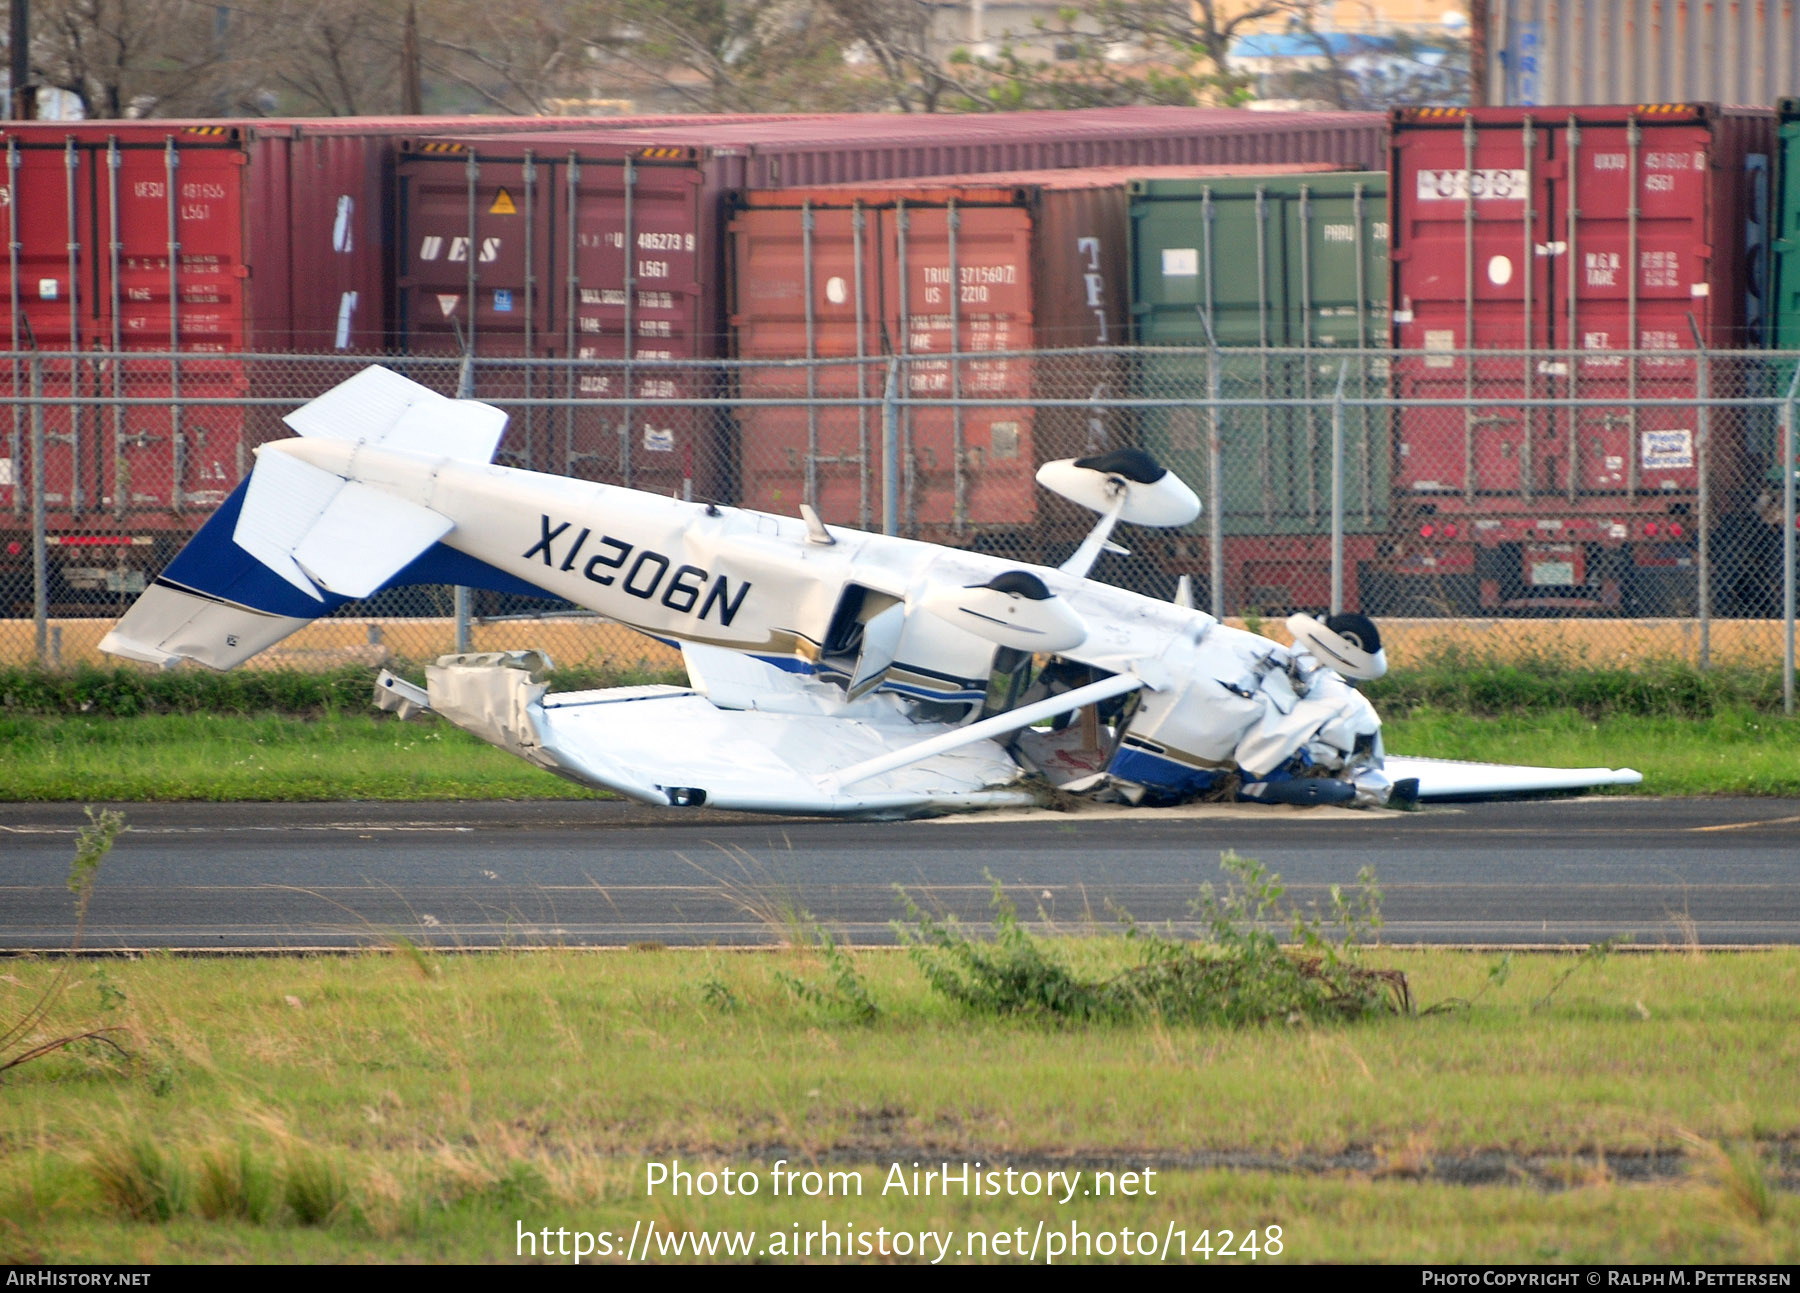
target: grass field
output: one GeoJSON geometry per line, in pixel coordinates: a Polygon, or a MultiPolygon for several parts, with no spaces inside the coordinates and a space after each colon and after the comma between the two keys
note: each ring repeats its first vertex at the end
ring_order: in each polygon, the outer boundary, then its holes
{"type": "MultiPolygon", "coordinates": [[[[1800,1261],[1800,1035],[1793,1027],[1800,954],[1526,957],[1507,964],[1469,953],[1367,951],[1368,964],[1405,970],[1421,1003],[1470,1003],[1426,1015],[1231,1028],[1158,1022],[1076,1025],[1039,1016],[991,1018],[943,999],[904,953],[858,953],[852,970],[877,1011],[863,1024],[793,984],[819,984],[834,971],[815,949],[756,954],[660,951],[434,956],[407,947],[338,959],[79,962],[45,1034],[108,1024],[127,1055],[87,1042],[8,1071],[0,1104],[0,1261],[513,1259],[521,1226],[626,1235],[651,1222],[664,1234],[755,1229],[762,1252],[819,1227],[941,1232],[966,1255],[970,1231],[1185,1231],[1190,1243],[1281,1227],[1279,1260],[1780,1262],[1800,1261]],[[976,1164],[1028,1170],[1143,1172],[1136,1197],[884,1194],[892,1167],[976,1164]],[[760,1180],[755,1197],[682,1197],[647,1189],[647,1163],[677,1160],[690,1171],[731,1166],[760,1180]],[[774,1196],[770,1176],[778,1159],[792,1170],[840,1171],[835,1197],[774,1196]]],[[[0,1020],[17,1018],[59,963],[15,960],[0,969],[0,1020]]],[[[1124,939],[1063,944],[1070,962],[1103,964],[1128,954],[1124,939]]]]}
{"type": "MultiPolygon", "coordinates": [[[[440,720],[407,723],[359,713],[328,713],[312,717],[195,713],[109,717],[90,715],[27,715],[0,718],[0,798],[23,801],[557,799],[594,794],[489,747],[440,720]]],[[[1703,718],[1632,715],[1588,717],[1567,708],[1482,716],[1424,705],[1386,722],[1384,738],[1392,751],[1460,759],[1569,766],[1633,766],[1646,775],[1641,794],[1800,795],[1800,722],[1745,709],[1731,709],[1703,718]]]]}

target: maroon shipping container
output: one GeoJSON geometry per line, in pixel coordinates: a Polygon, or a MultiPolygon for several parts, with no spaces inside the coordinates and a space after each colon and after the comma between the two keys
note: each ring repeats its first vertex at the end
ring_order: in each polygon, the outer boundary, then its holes
{"type": "Polygon", "coordinates": [[[741,371],[738,389],[745,398],[795,400],[794,406],[747,404],[738,411],[741,500],[746,506],[784,513],[807,501],[829,522],[868,528],[880,520],[881,422],[878,408],[806,408],[807,398],[873,398],[883,391],[887,353],[909,354],[909,394],[1018,399],[1000,407],[906,410],[901,425],[900,523],[904,531],[962,535],[970,530],[1037,526],[1047,505],[1077,523],[1035,485],[1035,469],[1046,460],[1098,452],[1128,441],[1113,409],[1068,407],[1033,409],[1033,399],[1101,400],[1126,393],[1119,360],[1106,355],[950,360],[929,355],[1114,346],[1123,343],[1129,323],[1128,180],[1325,171],[1326,163],[1296,166],[1124,168],[991,174],[745,193],[731,223],[734,353],[741,359],[842,359],[805,372],[750,367],[741,371]]]}
{"type": "MultiPolygon", "coordinates": [[[[335,375],[314,365],[300,379],[269,364],[222,356],[275,351],[383,351],[391,345],[395,160],[401,139],[423,130],[596,130],[670,123],[668,118],[409,118],[0,122],[9,244],[10,323],[3,342],[16,351],[180,351],[183,359],[42,361],[44,394],[155,398],[272,395],[304,401],[335,375]]],[[[51,529],[68,532],[119,529],[114,546],[153,566],[167,544],[143,536],[160,530],[177,542],[242,479],[251,445],[280,431],[276,410],[248,415],[234,408],[46,408],[45,495],[51,529]]],[[[30,419],[16,404],[9,423],[0,425],[0,510],[13,528],[0,537],[0,555],[18,544],[30,482],[21,457],[30,419]]],[[[0,391],[29,392],[29,364],[0,365],[0,391]]],[[[77,601],[92,585],[82,575],[60,600],[77,601]]],[[[141,586],[143,570],[133,567],[128,582],[141,586]]]]}
{"type": "MultiPolygon", "coordinates": [[[[371,317],[377,322],[368,344],[381,341],[379,301],[359,319],[356,288],[365,276],[379,286],[379,224],[363,240],[354,205],[366,196],[361,174],[331,188],[348,194],[338,233],[341,246],[363,241],[376,265],[365,274],[339,272],[345,256],[315,256],[312,275],[297,284],[293,271],[289,132],[277,123],[268,132],[221,122],[11,123],[4,128],[10,242],[8,345],[15,351],[184,351],[197,357],[182,362],[47,359],[39,365],[45,395],[152,398],[239,396],[251,392],[251,369],[242,359],[206,358],[264,346],[285,349],[294,344],[295,287],[314,303],[331,290],[330,315],[336,317],[341,282],[348,330],[371,317]]],[[[233,488],[246,468],[252,426],[239,409],[154,407],[45,409],[44,495],[52,530],[186,531],[233,488]]],[[[0,503],[21,519],[29,477],[20,469],[0,491],[0,503]]],[[[20,463],[26,413],[15,405],[6,457],[20,463]]],[[[29,365],[16,361],[0,374],[5,390],[29,391],[29,365]]]]}
{"type": "MultiPolygon", "coordinates": [[[[1620,606],[1647,613],[1692,610],[1701,460],[1697,415],[1693,407],[1529,408],[1518,401],[1533,398],[1692,400],[1698,393],[1695,347],[1728,350],[1761,345],[1768,259],[1768,184],[1776,121],[1769,110],[1649,104],[1638,107],[1408,109],[1395,112],[1392,154],[1393,287],[1397,394],[1403,398],[1472,400],[1478,407],[1402,409],[1394,478],[1400,525],[1379,611],[1420,601],[1447,602],[1453,609],[1620,606]],[[1445,352],[1472,348],[1574,350],[1574,357],[1479,356],[1471,362],[1445,352]],[[1636,359],[1602,353],[1633,348],[1669,354],[1636,359]]],[[[1714,521],[1743,504],[1747,435],[1723,426],[1710,439],[1707,467],[1714,521]]],[[[1746,365],[1716,362],[1710,394],[1727,395],[1746,365]]]]}
{"type": "Polygon", "coordinates": [[[532,391],[530,373],[481,371],[483,396],[585,395],[640,400],[635,408],[520,412],[504,449],[509,461],[560,472],[718,498],[734,497],[732,454],[720,415],[681,402],[720,393],[715,373],[658,362],[718,358],[728,351],[722,217],[725,197],[734,190],[944,174],[1110,165],[1292,161],[1372,165],[1382,155],[1385,123],[1376,113],[1266,114],[1217,109],[1132,109],[943,117],[867,115],[612,131],[596,135],[525,135],[419,141],[400,164],[404,259],[400,281],[400,329],[409,350],[455,354],[468,345],[479,356],[630,360],[630,371],[562,374],[551,391],[532,391]]]}

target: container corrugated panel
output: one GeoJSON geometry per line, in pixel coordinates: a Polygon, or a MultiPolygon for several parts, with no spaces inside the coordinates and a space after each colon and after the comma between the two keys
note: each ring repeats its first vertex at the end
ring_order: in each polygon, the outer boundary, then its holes
{"type": "MultiPolygon", "coordinates": [[[[1389,326],[1387,271],[1389,223],[1385,172],[1225,177],[1200,181],[1145,180],[1132,186],[1133,325],[1140,343],[1205,348],[1210,332],[1220,346],[1219,397],[1255,403],[1220,410],[1223,527],[1227,536],[1321,535],[1329,528],[1331,417],[1323,402],[1335,393],[1339,363],[1329,348],[1384,346],[1389,326]],[[1311,351],[1301,355],[1270,355],[1270,348],[1311,351]]],[[[1345,412],[1346,532],[1378,532],[1387,526],[1391,440],[1387,413],[1352,407],[1345,412]]],[[[1211,421],[1203,411],[1148,409],[1143,418],[1145,446],[1186,480],[1205,482],[1211,421]]],[[[1146,358],[1140,393],[1163,401],[1205,399],[1211,389],[1206,358],[1146,358]]],[[[1385,397],[1385,369],[1357,363],[1346,379],[1346,394],[1353,399],[1385,397]]],[[[1189,532],[1206,533],[1211,521],[1202,518],[1189,532]]]]}
{"type": "MultiPolygon", "coordinates": [[[[15,150],[21,168],[7,188],[25,208],[17,286],[41,344],[107,345],[117,315],[123,345],[162,346],[174,328],[188,349],[382,349],[389,341],[393,162],[401,140],[426,131],[455,129],[473,135],[503,131],[598,131],[689,123],[696,119],[651,116],[612,118],[334,118],[13,122],[0,125],[0,141],[15,150]],[[168,318],[167,244],[182,244],[180,310],[168,318]],[[108,253],[115,211],[122,261],[116,286],[108,253]],[[84,311],[76,333],[69,332],[67,305],[73,298],[84,311]],[[51,283],[68,276],[72,245],[77,283],[51,283]]],[[[697,121],[733,122],[741,117],[722,115],[697,121]]]]}
{"type": "MultiPolygon", "coordinates": [[[[513,131],[601,133],[617,129],[738,120],[726,115],[710,118],[330,118],[0,123],[0,136],[17,168],[4,182],[17,250],[8,290],[17,304],[4,340],[16,348],[162,350],[175,344],[185,355],[177,365],[161,359],[45,361],[42,375],[46,394],[128,395],[161,403],[127,408],[47,408],[45,479],[49,526],[67,537],[52,554],[52,600],[79,612],[85,599],[130,595],[242,477],[255,444],[286,433],[275,409],[175,408],[175,398],[271,395],[300,402],[318,388],[297,389],[277,365],[223,356],[248,351],[379,352],[392,346],[396,158],[401,141],[424,131],[457,130],[467,136],[513,131]],[[62,560],[89,540],[130,563],[106,573],[64,577],[62,560]],[[181,244],[171,282],[168,245],[181,244]]],[[[0,550],[30,549],[16,528],[23,523],[27,414],[15,404],[0,436],[0,550]]],[[[29,389],[27,367],[0,367],[0,391],[29,389]]],[[[332,375],[314,367],[311,380],[328,385],[332,375]]]]}
{"type": "Polygon", "coordinates": [[[1493,25],[1489,41],[1489,102],[1496,105],[1621,104],[1692,101],[1764,104],[1800,89],[1800,5],[1793,0],[1508,0],[1490,7],[1493,25]]]}
{"type": "MultiPolygon", "coordinates": [[[[1108,343],[1121,330],[1122,176],[1018,174],[747,193],[732,224],[735,350],[742,359],[843,358],[861,361],[824,367],[812,377],[757,368],[743,374],[740,388],[746,396],[797,400],[796,407],[746,406],[739,416],[739,477],[745,505],[780,512],[809,501],[831,522],[865,527],[875,523],[882,482],[879,415],[874,409],[806,409],[799,398],[868,395],[881,389],[886,351],[921,355],[1108,343]]],[[[1029,525],[1038,515],[1034,471],[1047,447],[1068,438],[1056,417],[1035,416],[1028,403],[1034,391],[1081,381],[1068,364],[1050,370],[1022,357],[985,360],[919,359],[906,369],[916,393],[1019,400],[1019,404],[957,410],[909,409],[903,419],[902,474],[896,485],[906,527],[941,531],[1029,525]]]]}
{"type": "MultiPolygon", "coordinates": [[[[290,350],[379,352],[391,344],[393,180],[398,141],[423,129],[581,131],[668,124],[670,117],[610,118],[388,118],[11,122],[0,127],[11,171],[5,182],[16,254],[9,265],[9,293],[16,305],[5,341],[14,348],[164,350],[217,354],[290,350]],[[181,247],[172,278],[168,250],[171,241],[181,247]]],[[[53,526],[81,527],[128,522],[138,528],[188,528],[236,484],[253,443],[282,432],[272,413],[249,418],[219,408],[80,410],[47,409],[46,494],[53,526]]],[[[192,359],[175,366],[160,360],[50,364],[44,375],[46,391],[172,399],[175,395],[228,397],[261,391],[254,362],[192,359]]],[[[11,482],[0,484],[0,508],[16,509],[11,482]]],[[[12,427],[3,457],[18,463],[12,427]]]]}
{"type": "Polygon", "coordinates": [[[392,344],[394,305],[391,285],[400,268],[394,247],[396,162],[402,142],[433,131],[454,131],[466,137],[529,131],[591,135],[602,131],[741,121],[741,113],[696,117],[657,115],[604,118],[572,117],[410,117],[296,119],[254,126],[257,137],[288,137],[287,199],[282,206],[260,206],[250,235],[260,241],[259,255],[266,262],[286,251],[293,259],[289,346],[297,350],[378,351],[392,344]],[[288,214],[286,236],[276,244],[282,210],[288,214]]]}
{"type": "Polygon", "coordinates": [[[544,380],[527,366],[478,369],[477,395],[498,400],[539,395],[637,400],[634,407],[518,411],[511,421],[501,454],[511,464],[692,496],[724,498],[729,476],[720,414],[681,403],[714,394],[718,377],[712,371],[659,363],[719,356],[723,329],[716,257],[718,210],[726,186],[687,152],[644,161],[638,147],[612,148],[605,134],[462,140],[454,152],[420,140],[400,162],[401,272],[398,281],[400,337],[416,353],[461,353],[467,346],[480,356],[644,361],[630,371],[582,372],[572,365],[544,380]]]}
{"type": "MultiPolygon", "coordinates": [[[[4,129],[17,248],[10,274],[15,312],[9,342],[22,349],[182,350],[196,356],[177,367],[165,361],[46,361],[43,386],[47,394],[123,395],[172,401],[175,394],[229,397],[249,391],[247,365],[203,356],[250,349],[262,334],[278,346],[287,344],[291,277],[287,245],[287,139],[254,140],[230,123],[15,123],[4,129]],[[282,225],[260,254],[251,236],[252,214],[273,211],[282,225]]],[[[119,525],[141,530],[188,528],[235,485],[245,467],[251,423],[235,409],[106,408],[47,409],[46,497],[52,529],[119,525]]],[[[7,388],[26,389],[28,378],[23,369],[0,374],[7,388]]]]}
{"type": "Polygon", "coordinates": [[[1371,170],[1384,164],[1386,124],[1381,114],[1354,112],[1250,112],[1239,109],[1131,107],[1062,111],[943,115],[860,114],[798,122],[775,138],[756,124],[736,123],[683,139],[677,132],[636,131],[620,137],[647,144],[680,142],[745,156],[743,188],[772,188],[860,182],[920,174],[959,175],[1050,169],[1129,166],[1271,164],[1314,161],[1371,170]]]}
{"type": "MultiPolygon", "coordinates": [[[[1142,169],[1106,168],[1083,171],[1039,171],[747,192],[731,225],[734,352],[743,359],[839,358],[861,361],[820,367],[809,386],[803,374],[752,368],[740,378],[743,394],[767,398],[870,396],[883,385],[883,353],[1059,349],[1123,344],[1126,324],[1126,187],[1142,169]]],[[[905,524],[946,531],[1032,525],[1050,500],[1033,483],[1042,461],[1100,451],[1129,439],[1112,409],[1031,408],[1031,399],[1116,399],[1124,378],[1115,358],[1086,356],[914,362],[908,369],[921,392],[997,398],[1017,394],[1018,406],[908,411],[900,502],[905,524]]],[[[881,482],[878,417],[869,409],[746,406],[740,413],[739,473],[745,505],[779,511],[808,500],[830,521],[866,526],[877,521],[881,482]]],[[[1182,166],[1166,172],[1187,178],[1209,172],[1182,166]]]]}
{"type": "Polygon", "coordinates": [[[1784,98],[1778,103],[1777,192],[1773,203],[1774,247],[1774,288],[1772,292],[1770,344],[1778,350],[1800,350],[1800,98],[1784,98]]]}
{"type": "MultiPolygon", "coordinates": [[[[401,163],[403,249],[400,319],[407,347],[453,352],[460,328],[481,354],[551,354],[578,358],[686,359],[720,357],[726,350],[722,201],[730,190],[843,180],[886,180],[920,174],[1050,168],[1117,162],[1149,165],[1241,150],[1373,158],[1381,151],[1385,122],[1372,114],[1262,114],[1200,109],[1116,109],[1085,112],[996,114],[952,118],[867,115],[715,123],[662,128],[419,140],[401,163]],[[534,223],[522,216],[528,186],[534,223]],[[532,255],[519,256],[529,228],[532,255]],[[524,181],[529,157],[535,188],[524,181]]],[[[567,375],[570,392],[644,400],[648,410],[590,410],[564,415],[554,431],[533,414],[516,430],[529,444],[519,459],[580,475],[725,497],[733,490],[727,438],[718,415],[681,407],[680,400],[715,394],[716,379],[645,367],[622,377],[567,375]]],[[[489,393],[522,392],[523,377],[489,393]]]]}
{"type": "MultiPolygon", "coordinates": [[[[1421,352],[1512,347],[1667,350],[1671,358],[1631,361],[1594,354],[1571,365],[1526,365],[1516,358],[1408,357],[1396,372],[1399,393],[1407,397],[1492,399],[1495,406],[1476,420],[1423,409],[1401,414],[1400,491],[1439,499],[1443,511],[1489,499],[1607,509],[1630,505],[1665,511],[1698,489],[1692,410],[1644,408],[1576,427],[1567,415],[1521,409],[1520,396],[1694,398],[1696,333],[1713,350],[1760,346],[1767,324],[1768,188],[1776,133],[1772,111],[1698,106],[1662,108],[1486,109],[1464,116],[1408,109],[1397,114],[1393,165],[1395,338],[1401,351],[1421,352]]],[[[1720,437],[1712,460],[1721,485],[1735,480],[1746,447],[1742,437],[1720,437]]]]}
{"type": "MultiPolygon", "coordinates": [[[[629,160],[647,179],[658,169],[683,170],[715,194],[731,190],[887,180],[920,175],[959,175],[1075,167],[1317,162],[1373,168],[1385,162],[1385,119],[1372,113],[1255,113],[1223,109],[1133,108],[920,117],[878,114],[745,120],[654,129],[416,141],[403,167],[403,189],[427,176],[446,193],[469,174],[466,165],[520,165],[528,154],[541,167],[560,167],[573,157],[580,168],[621,167],[629,160]],[[465,167],[454,179],[450,167],[465,167]]],[[[502,185],[480,177],[475,186],[476,230],[449,227],[450,200],[434,203],[430,230],[412,230],[417,202],[408,207],[408,276],[434,295],[455,290],[455,278],[414,263],[423,237],[486,237],[486,216],[506,217],[505,204],[494,210],[502,185]]],[[[698,210],[708,227],[691,230],[710,272],[722,266],[711,201],[698,210]]],[[[407,312],[406,331],[441,331],[423,305],[407,312]]],[[[701,289],[722,304],[716,281],[707,278],[701,289]]],[[[716,314],[715,338],[723,338],[723,309],[716,314]]],[[[509,330],[525,331],[521,318],[509,330]]]]}

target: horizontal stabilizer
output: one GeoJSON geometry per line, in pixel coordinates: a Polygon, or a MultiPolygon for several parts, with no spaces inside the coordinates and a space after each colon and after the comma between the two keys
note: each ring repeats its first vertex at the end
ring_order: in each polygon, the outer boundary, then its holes
{"type": "Polygon", "coordinates": [[[236,543],[290,583],[322,602],[320,588],[344,597],[368,597],[451,530],[454,522],[438,513],[308,464],[269,446],[259,455],[233,537],[236,543]]]}
{"type": "Polygon", "coordinates": [[[508,416],[501,410],[473,400],[451,400],[418,383],[380,366],[371,366],[283,418],[298,435],[361,443],[465,461],[491,462],[505,428],[508,416]]]}

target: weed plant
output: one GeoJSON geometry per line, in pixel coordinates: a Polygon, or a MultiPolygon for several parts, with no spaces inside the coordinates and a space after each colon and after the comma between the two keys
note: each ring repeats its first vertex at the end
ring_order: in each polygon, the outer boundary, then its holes
{"type": "Polygon", "coordinates": [[[1073,969],[1051,941],[1032,935],[1020,921],[1016,909],[992,875],[995,938],[972,940],[954,919],[934,919],[901,890],[910,926],[895,927],[922,975],[936,992],[980,1015],[1032,1017],[1069,1024],[1155,1019],[1170,1023],[1245,1025],[1413,1013],[1413,999],[1404,973],[1366,968],[1355,959],[1358,942],[1378,928],[1380,892],[1368,868],[1359,874],[1358,895],[1350,900],[1334,885],[1330,919],[1284,907],[1280,879],[1257,861],[1227,851],[1220,863],[1232,880],[1221,893],[1205,885],[1194,909],[1206,926],[1206,939],[1194,944],[1140,927],[1125,914],[1122,942],[1133,963],[1107,976],[1073,969]],[[1284,949],[1275,931],[1284,927],[1296,950],[1284,949]]]}
{"type": "MultiPolygon", "coordinates": [[[[1783,701],[1779,669],[1729,665],[1702,670],[1687,661],[1651,658],[1619,666],[1570,652],[1549,650],[1499,654],[1454,645],[1437,648],[1418,661],[1364,686],[1381,712],[1398,717],[1426,707],[1479,715],[1508,715],[1550,707],[1572,709],[1589,718],[1620,716],[1707,718],[1734,710],[1777,714],[1783,701]]],[[[352,664],[324,671],[240,670],[222,673],[196,668],[156,672],[125,665],[110,667],[83,665],[61,672],[30,666],[0,667],[0,716],[88,714],[115,718],[157,713],[281,714],[307,716],[367,709],[377,670],[352,664]]],[[[552,671],[548,680],[555,691],[683,680],[678,672],[579,666],[552,671]]],[[[389,667],[415,678],[422,674],[423,662],[396,662],[389,667]]]]}
{"type": "MultiPolygon", "coordinates": [[[[45,1027],[68,983],[75,952],[79,950],[89,904],[99,868],[126,824],[123,815],[111,809],[96,814],[90,806],[86,811],[90,822],[78,831],[76,855],[71,864],[67,882],[76,906],[75,934],[69,952],[38,997],[12,1021],[0,1019],[0,1075],[27,1063],[83,1041],[103,1044],[124,1055],[124,1051],[112,1037],[114,1027],[93,1027],[45,1037],[45,1027]]],[[[126,997],[107,978],[100,979],[100,998],[103,1011],[123,1002],[126,997]]]]}
{"type": "Polygon", "coordinates": [[[333,1155],[308,1148],[297,1148],[288,1155],[284,1177],[284,1200],[295,1221],[302,1226],[325,1227],[341,1220],[352,1219],[355,1211],[350,1179],[343,1163],[333,1155]]]}
{"type": "Polygon", "coordinates": [[[168,1152],[145,1134],[104,1142],[92,1155],[90,1171],[103,1197],[117,1212],[136,1221],[167,1222],[187,1212],[193,1196],[193,1178],[180,1155],[168,1152]]]}
{"type": "Polygon", "coordinates": [[[277,1175],[272,1163],[248,1144],[241,1142],[234,1144],[217,1144],[202,1150],[195,1199],[198,1211],[209,1220],[237,1220],[259,1225],[269,1224],[278,1214],[283,1200],[277,1175]]]}
{"type": "Polygon", "coordinates": [[[808,1003],[826,1016],[859,1024],[872,1024],[881,1012],[848,949],[840,945],[832,935],[807,917],[812,933],[812,940],[824,963],[826,977],[824,981],[805,979],[785,971],[776,971],[776,980],[798,1000],[808,1003]]]}

